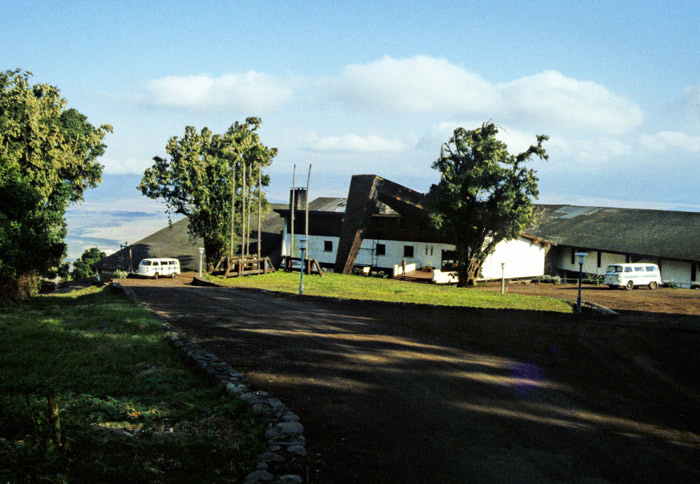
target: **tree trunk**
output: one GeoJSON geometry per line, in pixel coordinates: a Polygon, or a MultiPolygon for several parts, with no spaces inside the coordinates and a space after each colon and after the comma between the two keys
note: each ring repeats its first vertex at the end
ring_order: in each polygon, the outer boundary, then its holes
{"type": "Polygon", "coordinates": [[[457,287],[467,287],[469,279],[468,270],[467,248],[463,246],[457,246],[458,272],[458,280],[457,287]]]}

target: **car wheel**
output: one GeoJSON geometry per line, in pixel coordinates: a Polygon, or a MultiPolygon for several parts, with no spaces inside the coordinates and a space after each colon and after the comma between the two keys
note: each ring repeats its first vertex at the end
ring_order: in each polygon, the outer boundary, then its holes
{"type": "Polygon", "coordinates": [[[174,279],[176,278],[176,273],[172,272],[174,273],[171,273],[171,278],[174,279]]]}
{"type": "Polygon", "coordinates": [[[154,275],[154,279],[156,279],[156,281],[159,277],[159,273],[156,272],[154,275]]]}
{"type": "Polygon", "coordinates": [[[649,283],[649,289],[653,290],[658,288],[658,283],[655,281],[653,281],[649,283]]]}
{"type": "Polygon", "coordinates": [[[628,281],[628,282],[625,287],[626,287],[627,290],[631,290],[634,289],[634,285],[633,281],[628,281]]]}

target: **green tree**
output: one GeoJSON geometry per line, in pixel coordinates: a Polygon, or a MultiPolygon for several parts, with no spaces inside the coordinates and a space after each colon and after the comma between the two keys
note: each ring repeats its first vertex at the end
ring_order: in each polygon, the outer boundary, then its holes
{"type": "MultiPolygon", "coordinates": [[[[188,216],[190,234],[204,239],[205,254],[209,265],[213,264],[230,249],[231,204],[232,194],[232,174],[235,168],[236,188],[236,206],[238,211],[242,199],[243,163],[246,167],[247,187],[257,182],[259,171],[270,165],[277,152],[277,148],[269,148],[262,144],[257,131],[261,124],[260,118],[250,117],[243,123],[236,122],[223,134],[214,134],[206,127],[199,132],[192,126],[186,127],[184,136],[171,138],[166,147],[169,158],[154,157],[154,164],[145,172],[138,189],[149,198],[164,200],[169,212],[188,216]]],[[[246,202],[257,203],[257,191],[253,194],[249,191],[246,202]]],[[[270,177],[262,174],[262,186],[268,186],[270,177]]],[[[240,217],[236,217],[236,234],[240,231],[240,217]]],[[[267,204],[262,192],[263,205],[267,204]]]]}
{"type": "Polygon", "coordinates": [[[20,299],[29,295],[38,275],[57,271],[65,252],[64,238],[66,234],[65,211],[69,204],[81,201],[85,189],[97,186],[101,181],[102,167],[96,159],[104,153],[103,137],[113,129],[107,124],[97,129],[89,123],[86,117],[74,109],[68,109],[57,88],[46,84],[30,84],[31,73],[18,70],[0,72],[0,291],[6,298],[20,299]]]}
{"type": "Polygon", "coordinates": [[[455,129],[452,138],[442,146],[440,158],[433,163],[432,167],[441,173],[440,183],[431,187],[427,202],[434,226],[448,239],[455,243],[457,255],[459,279],[458,286],[473,285],[485,260],[500,241],[516,239],[533,218],[533,199],[538,198],[538,180],[533,169],[526,168],[525,163],[534,156],[547,160],[548,156],[541,144],[549,138],[544,135],[537,136],[537,143],[524,152],[517,155],[510,154],[505,143],[497,139],[498,127],[489,122],[474,130],[455,129]]]}
{"type": "Polygon", "coordinates": [[[73,279],[79,279],[93,277],[98,274],[92,266],[107,256],[106,254],[95,247],[92,248],[86,249],[79,259],[73,262],[73,270],[71,274],[73,279]]]}

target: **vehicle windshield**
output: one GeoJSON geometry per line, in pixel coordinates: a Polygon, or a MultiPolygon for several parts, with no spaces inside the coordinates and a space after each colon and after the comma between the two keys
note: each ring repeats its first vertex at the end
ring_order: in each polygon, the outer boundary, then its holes
{"type": "Polygon", "coordinates": [[[623,270],[622,266],[614,265],[612,265],[607,267],[606,272],[611,273],[615,273],[622,272],[623,270]]]}
{"type": "Polygon", "coordinates": [[[144,261],[141,261],[140,265],[147,266],[151,265],[151,261],[147,260],[142,260],[144,261]]]}

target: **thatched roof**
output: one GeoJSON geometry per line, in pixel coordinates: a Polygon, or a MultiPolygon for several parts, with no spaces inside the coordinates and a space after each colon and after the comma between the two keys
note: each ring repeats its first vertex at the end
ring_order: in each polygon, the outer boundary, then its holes
{"type": "Polygon", "coordinates": [[[700,213],[656,210],[576,206],[566,205],[537,205],[542,214],[535,227],[528,228],[527,232],[562,245],[583,249],[589,249],[629,254],[634,254],[682,260],[700,261],[700,213]]]}

